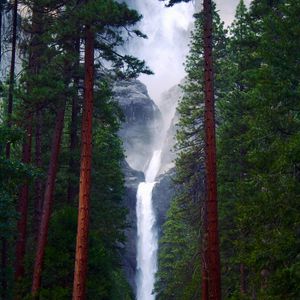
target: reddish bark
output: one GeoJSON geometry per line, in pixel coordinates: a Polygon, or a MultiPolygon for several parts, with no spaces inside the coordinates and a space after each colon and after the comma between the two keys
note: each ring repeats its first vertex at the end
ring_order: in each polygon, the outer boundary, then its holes
{"type": "Polygon", "coordinates": [[[202,215],[201,213],[202,221],[202,266],[201,264],[202,269],[201,288],[202,293],[201,294],[201,299],[203,300],[207,300],[209,299],[208,280],[208,267],[207,263],[208,257],[207,233],[207,201],[204,201],[202,209],[202,215]]]}
{"type": "Polygon", "coordinates": [[[212,12],[212,0],[204,0],[204,61],[205,65],[204,76],[205,113],[204,117],[205,137],[205,153],[206,157],[205,161],[206,169],[206,190],[207,212],[207,244],[208,254],[206,258],[207,260],[209,299],[212,300],[221,300],[221,286],[220,263],[218,227],[218,216],[217,193],[217,181],[216,158],[215,120],[214,97],[214,76],[213,69],[212,38],[213,31],[212,12]]]}
{"type": "MultiPolygon", "coordinates": [[[[20,218],[17,225],[18,231],[18,236],[16,244],[16,250],[15,273],[15,279],[18,280],[24,275],[24,260],[26,245],[27,221],[28,208],[29,194],[29,185],[27,181],[21,188],[19,196],[18,207],[18,211],[20,215],[20,218]]],[[[38,58],[40,55],[40,46],[37,46],[38,44],[36,40],[40,29],[41,28],[40,23],[36,20],[41,20],[40,16],[41,16],[34,5],[32,16],[32,33],[30,45],[29,58],[29,71],[32,75],[37,74],[40,67],[38,62],[38,58]]],[[[31,161],[32,128],[33,118],[32,111],[27,114],[27,138],[23,145],[23,154],[22,159],[23,163],[29,164],[31,161]]],[[[28,91],[30,94],[31,87],[32,86],[28,85],[28,91]]],[[[27,109],[30,111],[30,108],[27,109]]],[[[28,105],[27,103],[24,104],[28,105]]]]}
{"type": "MultiPolygon", "coordinates": [[[[25,184],[23,184],[20,191],[17,210],[20,216],[17,225],[17,229],[18,235],[16,243],[16,251],[15,272],[15,279],[17,280],[24,276],[24,260],[26,244],[27,224],[28,205],[29,199],[29,185],[27,181],[25,184]]],[[[23,145],[22,162],[26,164],[29,164],[31,160],[31,155],[32,133],[32,115],[28,121],[26,133],[26,137],[23,145]]]]}
{"type": "Polygon", "coordinates": [[[80,300],[85,299],[85,291],[87,272],[88,239],[89,215],[89,208],[91,184],[91,173],[92,151],[92,126],[93,104],[94,67],[94,36],[91,30],[90,26],[86,26],[85,64],[85,83],[83,115],[82,126],[82,136],[81,163],[80,174],[79,197],[78,225],[77,230],[76,253],[74,278],[73,291],[73,300],[80,300]]]}
{"type": "Polygon", "coordinates": [[[55,182],[57,173],[58,165],[58,159],[60,150],[61,140],[64,122],[65,108],[66,104],[64,100],[64,103],[57,113],[54,133],[52,143],[51,154],[45,189],[43,205],[41,223],[40,223],[35,261],[33,274],[32,291],[32,295],[36,295],[36,294],[40,288],[41,282],[42,265],[43,263],[48,233],[49,223],[51,214],[51,210],[53,202],[53,198],[55,187],[55,182]]]}

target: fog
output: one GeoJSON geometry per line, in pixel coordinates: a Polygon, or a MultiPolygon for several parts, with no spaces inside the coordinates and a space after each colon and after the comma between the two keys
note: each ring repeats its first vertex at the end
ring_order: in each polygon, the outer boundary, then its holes
{"type": "MultiPolygon", "coordinates": [[[[189,3],[181,3],[167,9],[162,1],[156,0],[127,0],[128,4],[139,11],[143,15],[143,19],[140,23],[140,28],[149,38],[145,40],[140,40],[131,44],[131,53],[145,60],[155,74],[151,76],[143,75],[138,78],[147,85],[150,95],[156,103],[159,103],[161,94],[176,84],[178,84],[185,74],[183,65],[188,51],[189,36],[193,21],[193,15],[202,2],[198,0],[189,3]]],[[[217,8],[226,26],[230,24],[234,18],[235,10],[239,0],[216,0],[217,8]]],[[[246,5],[250,3],[250,0],[245,0],[246,5]]]]}

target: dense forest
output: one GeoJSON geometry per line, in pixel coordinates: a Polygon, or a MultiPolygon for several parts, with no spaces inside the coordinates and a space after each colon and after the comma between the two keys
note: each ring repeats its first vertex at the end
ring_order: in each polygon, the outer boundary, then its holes
{"type": "MultiPolygon", "coordinates": [[[[123,246],[126,242],[125,232],[128,227],[128,211],[124,204],[125,186],[124,163],[126,156],[119,132],[124,120],[124,113],[115,99],[113,89],[117,82],[138,78],[140,74],[153,74],[144,61],[129,54],[126,45],[137,39],[148,38],[137,26],[143,19],[140,13],[121,1],[113,0],[19,0],[0,1],[0,70],[3,66],[4,49],[10,52],[7,74],[0,81],[0,299],[103,299],[120,300],[135,299],[134,290],[126,277],[122,263],[123,246]],[[4,34],[2,27],[7,15],[10,30],[4,34]]],[[[204,9],[194,15],[194,24],[185,65],[186,77],[181,85],[182,95],[177,108],[175,176],[172,184],[174,193],[160,237],[154,288],[155,299],[164,300],[224,299],[239,300],[300,300],[300,43],[300,0],[253,0],[249,8],[240,0],[233,23],[226,29],[214,2],[204,0],[204,9]],[[214,162],[207,138],[209,120],[216,128],[216,186],[219,197],[207,201],[213,179],[208,171],[208,156],[214,162]],[[218,222],[212,214],[213,203],[218,206],[218,222]],[[208,109],[208,94],[215,100],[208,109]]],[[[166,7],[190,0],[165,0],[166,7]]]]}
{"type": "MultiPolygon", "coordinates": [[[[235,20],[229,28],[225,29],[215,8],[213,14],[213,46],[215,82],[217,153],[220,239],[220,250],[222,270],[222,299],[300,299],[300,263],[299,259],[300,247],[299,223],[300,219],[299,183],[299,137],[300,57],[298,49],[300,45],[299,1],[253,1],[249,10],[241,0],[236,10],[235,20]]],[[[204,262],[205,209],[204,160],[205,162],[203,71],[204,67],[203,24],[204,20],[203,13],[199,13],[196,18],[186,65],[187,79],[183,87],[184,95],[178,106],[180,117],[176,138],[177,142],[176,177],[175,184],[179,186],[177,194],[172,202],[164,228],[164,233],[160,241],[159,264],[155,289],[158,299],[201,299],[218,299],[204,297],[200,282],[203,275],[201,266],[204,262]]]]}
{"type": "MultiPolygon", "coordinates": [[[[13,11],[13,36],[8,39],[12,44],[13,52],[9,78],[1,80],[1,255],[1,299],[25,299],[38,296],[42,299],[71,299],[73,282],[77,224],[77,214],[79,177],[84,184],[83,193],[90,202],[81,204],[79,219],[90,218],[88,255],[87,282],[87,294],[89,299],[130,299],[132,293],[120,266],[119,244],[123,242],[126,212],[122,204],[124,179],[121,170],[121,164],[124,156],[120,139],[117,134],[122,118],[122,113],[112,98],[111,87],[115,80],[139,76],[141,72],[150,73],[143,62],[131,56],[117,52],[128,36],[145,37],[133,26],[142,18],[137,12],[115,1],[34,1],[1,2],[1,9],[13,11]],[[22,70],[16,79],[14,69],[15,59],[22,59],[22,70]],[[87,157],[91,156],[93,150],[93,162],[87,162],[87,157]],[[18,6],[24,14],[18,15],[18,6]],[[87,145],[80,151],[80,144],[87,145]],[[16,38],[19,46],[16,54],[16,38]],[[86,121],[92,122],[93,132],[90,125],[86,121]],[[92,176],[93,186],[88,178],[92,176]],[[90,146],[93,139],[93,149],[90,146]]],[[[76,260],[86,265],[86,253],[76,260]]],[[[83,241],[80,248],[87,251],[83,241]]],[[[83,225],[78,231],[84,231],[83,225]]],[[[80,276],[85,276],[81,270],[80,276]]]]}

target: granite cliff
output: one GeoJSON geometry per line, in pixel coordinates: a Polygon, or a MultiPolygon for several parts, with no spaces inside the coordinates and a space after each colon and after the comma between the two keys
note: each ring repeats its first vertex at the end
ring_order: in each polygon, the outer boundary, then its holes
{"type": "Polygon", "coordinates": [[[126,231],[127,242],[124,247],[124,254],[122,259],[125,273],[129,282],[135,291],[136,253],[136,240],[137,236],[136,217],[136,194],[139,183],[144,181],[144,171],[147,165],[163,129],[168,134],[164,137],[162,153],[162,163],[157,181],[153,191],[153,206],[156,213],[156,223],[159,235],[162,233],[162,226],[166,219],[166,215],[170,205],[170,202],[174,194],[174,187],[172,179],[175,174],[174,163],[175,153],[170,151],[174,145],[174,138],[176,130],[175,125],[177,121],[176,107],[181,94],[180,88],[176,86],[163,94],[160,109],[149,96],[145,85],[137,80],[120,81],[115,85],[113,90],[115,99],[119,104],[124,114],[124,122],[119,134],[123,142],[126,154],[126,160],[123,165],[123,170],[125,177],[125,182],[126,192],[124,198],[124,204],[128,210],[127,220],[129,227],[126,231]]]}

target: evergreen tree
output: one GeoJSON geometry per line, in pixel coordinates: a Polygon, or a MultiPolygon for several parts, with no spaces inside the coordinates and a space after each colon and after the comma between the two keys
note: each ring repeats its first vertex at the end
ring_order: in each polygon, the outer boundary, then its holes
{"type": "MultiPolygon", "coordinates": [[[[222,120],[219,130],[219,150],[221,205],[223,230],[222,234],[224,257],[228,282],[223,285],[228,299],[285,299],[297,299],[299,290],[294,283],[298,275],[288,275],[288,270],[297,270],[297,258],[294,251],[298,248],[296,238],[297,234],[292,224],[298,223],[297,216],[291,212],[300,210],[294,201],[297,197],[297,181],[294,171],[293,151],[297,152],[296,131],[297,118],[291,117],[291,113],[297,106],[297,93],[292,93],[295,89],[290,86],[291,79],[297,74],[297,62],[290,63],[296,56],[292,54],[298,46],[295,29],[298,25],[291,11],[297,10],[295,3],[280,3],[280,1],[253,1],[248,15],[241,2],[237,11],[237,18],[232,28],[231,48],[234,54],[232,67],[237,67],[233,80],[232,93],[221,101],[219,108],[222,120]],[[290,159],[285,159],[288,148],[290,159]],[[284,278],[293,278],[287,283],[284,278]],[[289,54],[283,55],[288,48],[289,54]],[[292,150],[288,147],[292,144],[292,150]]],[[[299,84],[293,81],[294,87],[299,84]]]]}
{"type": "MultiPolygon", "coordinates": [[[[25,5],[30,12],[22,21],[23,35],[22,48],[23,70],[16,89],[16,106],[15,113],[11,120],[14,125],[20,126],[25,130],[23,150],[23,155],[18,147],[13,153],[14,157],[22,156],[23,165],[29,165],[31,161],[43,172],[35,178],[35,186],[29,179],[22,180],[19,195],[17,236],[16,245],[15,273],[16,282],[14,292],[16,298],[24,298],[28,293],[33,262],[35,259],[33,294],[43,297],[71,297],[70,293],[72,280],[73,264],[67,268],[71,271],[64,278],[68,283],[65,287],[57,276],[50,278],[51,285],[41,279],[42,266],[45,253],[47,258],[47,248],[48,226],[56,226],[62,229],[69,224],[51,224],[51,213],[59,214],[69,210],[74,214],[74,210],[70,209],[74,204],[76,184],[67,202],[68,186],[68,173],[59,167],[64,166],[64,159],[58,160],[59,148],[63,148],[62,155],[70,158],[73,154],[66,150],[68,132],[65,125],[71,121],[68,113],[73,112],[71,145],[72,151],[79,152],[79,140],[75,143],[78,125],[74,126],[82,110],[82,88],[81,84],[83,77],[79,50],[84,37],[84,25],[90,23],[95,36],[95,45],[97,56],[101,58],[95,61],[95,73],[97,80],[97,100],[101,103],[101,108],[107,113],[114,111],[109,118],[102,117],[95,131],[99,133],[99,128],[113,128],[100,138],[98,148],[108,144],[113,148],[109,151],[111,160],[107,157],[110,167],[97,163],[91,170],[100,174],[103,167],[107,172],[100,185],[107,191],[102,195],[98,189],[92,204],[93,208],[96,201],[103,202],[101,218],[92,217],[91,222],[92,230],[90,241],[91,263],[88,268],[88,276],[96,277],[107,267],[104,278],[97,282],[88,278],[87,297],[106,298],[109,294],[117,300],[121,294],[132,299],[131,291],[121,271],[118,244],[124,242],[124,234],[126,213],[121,204],[123,185],[123,179],[120,168],[123,157],[120,141],[116,134],[119,128],[119,117],[114,116],[120,110],[106,98],[110,99],[106,82],[111,86],[116,79],[136,76],[141,72],[152,73],[145,67],[145,63],[129,55],[117,53],[117,49],[126,42],[125,37],[127,33],[141,37],[146,37],[132,26],[142,18],[136,11],[130,10],[127,6],[116,1],[92,1],[86,4],[76,1],[63,2],[56,0],[43,2],[33,0],[19,3],[25,5]],[[106,213],[113,218],[108,233],[106,213]],[[102,249],[104,256],[99,260],[97,249],[102,249]],[[69,103],[76,96],[77,105],[69,103]],[[35,250],[38,255],[34,258],[32,254],[35,250]],[[35,195],[33,186],[38,187],[35,195]],[[45,187],[44,197],[40,196],[45,187]]],[[[73,181],[79,182],[79,175],[74,167],[74,158],[69,170],[74,176],[73,181]]],[[[45,265],[47,273],[52,264],[48,260],[45,265]]],[[[55,240],[55,232],[49,236],[51,241],[55,240]]],[[[67,254],[74,259],[74,249],[67,254]]],[[[72,237],[75,248],[75,231],[72,237]]],[[[95,158],[99,157],[98,152],[94,152],[95,158]]],[[[15,194],[19,190],[16,184],[15,194]]]]}
{"type": "MultiPolygon", "coordinates": [[[[204,118],[203,70],[204,66],[203,53],[203,13],[196,16],[194,29],[191,39],[190,52],[186,64],[187,78],[182,88],[184,93],[183,97],[179,104],[178,110],[180,117],[176,138],[177,142],[176,148],[179,156],[176,160],[176,183],[179,187],[176,198],[172,204],[164,230],[159,252],[159,266],[155,289],[158,299],[190,299],[196,299],[200,297],[201,267],[203,240],[203,233],[202,228],[204,220],[204,161],[204,118]],[[177,294],[172,293],[172,286],[177,283],[177,294]],[[174,274],[181,274],[174,284],[174,274]],[[185,243],[185,252],[180,248],[185,243]],[[189,232],[189,234],[182,233],[189,232]]],[[[216,78],[216,98],[220,97],[225,91],[226,84],[220,72],[225,64],[227,56],[225,31],[214,6],[213,16],[214,20],[214,36],[213,43],[216,78]]]]}
{"type": "Polygon", "coordinates": [[[249,15],[246,7],[243,1],[240,1],[236,11],[236,17],[234,22],[230,28],[231,34],[228,47],[230,58],[227,63],[229,79],[227,82],[229,92],[225,94],[219,99],[218,106],[218,113],[220,120],[220,124],[218,128],[218,150],[219,184],[221,223],[222,261],[225,272],[223,277],[225,281],[223,285],[223,296],[228,297],[233,290],[239,294],[239,297],[246,293],[246,272],[244,262],[239,260],[240,258],[234,257],[236,248],[237,241],[242,242],[245,248],[247,244],[247,228],[236,228],[236,205],[242,205],[247,201],[250,190],[247,190],[248,170],[249,163],[246,158],[246,154],[249,148],[247,140],[247,132],[249,128],[247,121],[248,116],[251,112],[251,106],[246,95],[250,88],[250,83],[247,76],[247,71],[257,63],[251,54],[255,48],[253,41],[253,34],[249,24],[249,15]]]}

